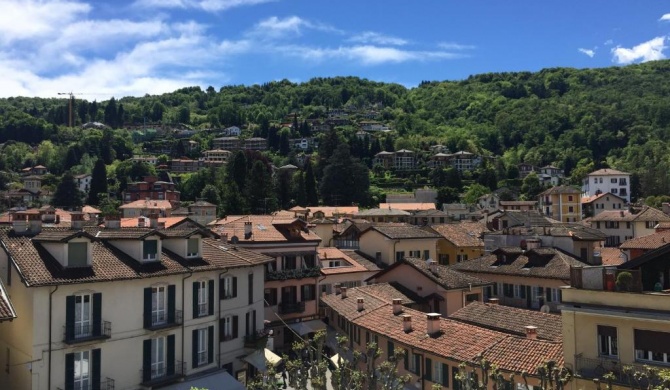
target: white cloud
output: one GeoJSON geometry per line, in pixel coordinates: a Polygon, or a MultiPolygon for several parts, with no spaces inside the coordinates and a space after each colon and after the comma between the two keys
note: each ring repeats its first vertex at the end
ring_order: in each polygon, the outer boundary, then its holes
{"type": "Polygon", "coordinates": [[[309,29],[327,32],[342,33],[341,31],[331,26],[322,23],[314,22],[295,16],[290,16],[283,19],[273,16],[257,22],[247,35],[269,39],[277,39],[288,36],[298,36],[302,35],[304,29],[309,29]]]}
{"type": "Polygon", "coordinates": [[[477,48],[473,45],[470,45],[460,44],[452,42],[442,42],[438,44],[438,47],[445,50],[453,50],[457,51],[466,50],[471,50],[477,48]]]}
{"type": "Polygon", "coordinates": [[[369,66],[378,65],[388,63],[402,63],[412,61],[424,61],[461,58],[465,57],[464,55],[440,51],[420,51],[404,50],[392,47],[383,47],[368,45],[342,46],[335,48],[318,48],[306,46],[292,45],[277,48],[280,53],[291,56],[297,56],[303,59],[317,62],[329,59],[343,59],[358,63],[362,65],[369,66]]]}
{"type": "Polygon", "coordinates": [[[371,43],[371,44],[388,45],[401,46],[405,45],[410,42],[404,39],[370,31],[367,31],[360,34],[354,36],[348,39],[348,41],[366,44],[371,43]]]}
{"type": "Polygon", "coordinates": [[[663,15],[662,15],[660,19],[658,20],[661,21],[670,21],[670,13],[668,13],[663,15]]]}
{"type": "Polygon", "coordinates": [[[619,64],[629,64],[637,61],[644,62],[663,59],[665,58],[663,51],[666,49],[665,42],[666,37],[661,36],[639,44],[631,48],[625,48],[618,46],[612,49],[613,61],[619,64]]]}
{"type": "Polygon", "coordinates": [[[608,46],[613,45],[613,40],[611,39],[606,40],[603,44],[604,46],[608,46]]]}
{"type": "Polygon", "coordinates": [[[182,8],[180,9],[191,8],[198,9],[209,12],[214,12],[223,11],[238,7],[249,6],[267,3],[276,1],[278,0],[136,0],[134,6],[142,8],[182,8]]]}
{"type": "Polygon", "coordinates": [[[3,0],[0,15],[0,43],[7,44],[17,40],[22,40],[45,37],[58,32],[82,15],[89,13],[91,9],[90,5],[74,1],[60,0],[50,1],[22,0],[3,0]]]}
{"type": "Polygon", "coordinates": [[[591,58],[593,58],[595,54],[595,50],[582,48],[578,48],[578,51],[586,55],[591,58]]]}

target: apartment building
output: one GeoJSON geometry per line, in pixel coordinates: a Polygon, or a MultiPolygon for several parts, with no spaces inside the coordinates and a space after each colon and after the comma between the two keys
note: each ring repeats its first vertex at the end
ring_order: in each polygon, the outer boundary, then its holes
{"type": "Polygon", "coordinates": [[[462,221],[456,223],[452,223],[431,225],[427,228],[441,236],[437,243],[437,261],[442,265],[447,265],[478,258],[484,255],[485,251],[485,246],[482,237],[483,233],[487,231],[486,225],[480,222],[462,221]]]}
{"type": "Polygon", "coordinates": [[[236,150],[241,149],[241,145],[242,143],[239,137],[235,136],[229,136],[227,137],[220,137],[212,139],[212,148],[216,150],[236,150]]]}
{"type": "Polygon", "coordinates": [[[218,380],[233,384],[229,388],[237,388],[230,374],[244,378],[248,366],[239,358],[255,351],[245,340],[257,340],[265,336],[263,329],[262,277],[264,264],[271,259],[257,253],[228,245],[212,239],[207,231],[195,229],[118,228],[119,224],[109,223],[107,228],[83,228],[74,220],[72,229],[42,227],[38,220],[28,223],[16,221],[12,227],[0,231],[0,276],[16,309],[17,318],[0,326],[1,365],[9,368],[0,372],[0,389],[152,389],[182,380],[187,384],[205,372],[215,372],[218,380]]]}
{"type": "Polygon", "coordinates": [[[645,206],[641,208],[632,208],[625,210],[612,210],[604,211],[593,217],[589,221],[591,227],[599,230],[607,236],[604,246],[611,247],[615,247],[628,240],[652,234],[655,232],[655,227],[661,222],[670,222],[670,217],[661,211],[651,207],[645,206]]]}
{"type": "Polygon", "coordinates": [[[545,215],[556,220],[563,222],[576,222],[581,221],[582,217],[581,200],[581,192],[576,188],[569,186],[561,185],[546,190],[539,195],[539,210],[545,215]]]}
{"type": "Polygon", "coordinates": [[[381,270],[378,266],[363,255],[353,250],[343,250],[336,248],[331,247],[327,248],[318,248],[318,257],[321,264],[321,273],[323,276],[319,283],[319,294],[330,294],[336,292],[336,286],[342,286],[350,288],[365,285],[368,279],[381,270]]]}
{"type": "Polygon", "coordinates": [[[180,192],[175,188],[175,184],[171,181],[160,180],[158,177],[150,176],[145,176],[142,181],[129,183],[126,188],[122,193],[122,198],[124,203],[130,203],[135,201],[148,199],[153,200],[164,200],[168,201],[179,202],[180,198],[180,192]]]}
{"type": "Polygon", "coordinates": [[[410,150],[403,149],[395,152],[391,152],[383,151],[376,154],[373,163],[375,165],[380,165],[386,169],[407,170],[415,169],[416,161],[415,153],[410,150]]]}
{"type": "Polygon", "coordinates": [[[582,197],[588,197],[598,195],[604,193],[611,193],[625,199],[626,203],[630,203],[630,174],[628,173],[609,168],[607,169],[602,169],[589,173],[583,182],[582,189],[582,197]]]}
{"type": "Polygon", "coordinates": [[[204,163],[217,164],[226,164],[232,156],[232,152],[227,150],[215,149],[213,150],[208,150],[203,152],[204,158],[204,163]]]}
{"type": "Polygon", "coordinates": [[[413,257],[425,259],[436,259],[436,253],[437,241],[441,236],[433,232],[424,230],[416,226],[404,223],[393,223],[387,224],[380,223],[373,224],[359,234],[359,250],[374,259],[376,263],[381,264],[390,265],[407,257],[413,257]]]}
{"type": "Polygon", "coordinates": [[[604,211],[621,210],[624,208],[627,203],[625,199],[608,192],[593,196],[585,197],[581,199],[583,215],[586,217],[592,217],[597,215],[604,211]]]}
{"type": "Polygon", "coordinates": [[[171,202],[167,200],[137,200],[120,206],[119,209],[122,213],[123,218],[133,218],[141,216],[147,216],[156,214],[162,217],[170,217],[173,206],[171,202]]]}

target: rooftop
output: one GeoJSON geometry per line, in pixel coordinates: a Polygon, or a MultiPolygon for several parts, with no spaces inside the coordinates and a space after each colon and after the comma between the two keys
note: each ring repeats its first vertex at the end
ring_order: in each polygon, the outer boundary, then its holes
{"type": "Polygon", "coordinates": [[[379,208],[382,209],[392,209],[390,208],[406,211],[433,210],[436,210],[435,203],[409,202],[411,203],[380,203],[379,208]]]}
{"type": "MultiPolygon", "coordinates": [[[[355,253],[354,251],[349,251],[346,253],[337,248],[331,247],[319,247],[317,251],[320,261],[340,261],[341,266],[333,267],[324,266],[321,269],[322,274],[326,275],[341,274],[346,273],[361,272],[378,271],[379,269],[375,264],[365,260],[367,265],[371,266],[371,269],[360,263],[349,255],[355,253]]],[[[360,254],[355,257],[361,258],[360,254]]]]}
{"type": "Polygon", "coordinates": [[[458,247],[484,247],[484,242],[481,237],[482,233],[488,231],[484,223],[478,222],[462,221],[459,223],[453,223],[434,225],[430,225],[430,229],[431,229],[458,247]]]}
{"type": "Polygon", "coordinates": [[[561,186],[556,186],[548,189],[539,194],[541,195],[540,196],[552,195],[557,194],[581,194],[581,190],[575,187],[564,185],[559,185],[561,186]]]}
{"type": "Polygon", "coordinates": [[[353,216],[359,218],[378,216],[382,217],[385,216],[391,217],[396,216],[408,216],[412,214],[403,210],[392,208],[378,208],[374,209],[371,209],[360,211],[353,216]]]}
{"type": "Polygon", "coordinates": [[[624,172],[613,169],[612,169],[606,168],[608,169],[603,169],[597,170],[588,174],[588,176],[602,176],[621,175],[629,175],[629,173],[624,172]]]}
{"type": "Polygon", "coordinates": [[[314,233],[307,229],[307,223],[297,218],[288,219],[284,217],[279,217],[268,215],[239,215],[235,216],[228,216],[210,223],[209,225],[214,232],[220,235],[227,234],[230,242],[236,237],[236,240],[241,243],[268,242],[320,242],[321,238],[314,233]],[[245,234],[245,223],[251,223],[251,235],[245,234]]]}
{"type": "Polygon", "coordinates": [[[486,281],[473,276],[466,273],[460,272],[443,265],[435,264],[435,272],[432,271],[426,260],[408,257],[406,257],[377,274],[367,280],[377,279],[381,276],[390,272],[404,265],[411,267],[419,272],[435,283],[448,290],[468,288],[472,286],[480,286],[491,285],[493,282],[486,281]]]}
{"type": "Polygon", "coordinates": [[[138,200],[123,205],[118,208],[123,209],[133,209],[137,208],[146,209],[159,209],[161,210],[172,209],[172,204],[167,200],[138,200]]]}
{"type": "Polygon", "coordinates": [[[639,210],[634,210],[638,212],[633,213],[629,210],[609,210],[603,211],[590,219],[593,222],[607,221],[638,222],[666,222],[670,221],[670,216],[657,209],[648,206],[644,206],[639,210]]]}
{"type": "Polygon", "coordinates": [[[648,250],[657,249],[670,243],[670,230],[665,230],[645,236],[634,238],[626,241],[619,246],[620,249],[637,249],[648,250]]]}
{"type": "Polygon", "coordinates": [[[377,223],[370,226],[361,233],[361,235],[371,231],[376,231],[385,236],[391,239],[436,239],[442,237],[436,233],[424,230],[414,225],[403,223],[377,223]]]}

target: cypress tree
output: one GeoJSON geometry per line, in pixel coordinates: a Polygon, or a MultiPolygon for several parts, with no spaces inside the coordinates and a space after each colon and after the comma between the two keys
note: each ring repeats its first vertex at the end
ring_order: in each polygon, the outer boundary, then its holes
{"type": "Polygon", "coordinates": [[[87,200],[87,204],[92,205],[99,205],[100,199],[99,194],[105,194],[108,192],[106,168],[105,163],[102,159],[98,159],[95,164],[92,172],[91,183],[87,200]]]}

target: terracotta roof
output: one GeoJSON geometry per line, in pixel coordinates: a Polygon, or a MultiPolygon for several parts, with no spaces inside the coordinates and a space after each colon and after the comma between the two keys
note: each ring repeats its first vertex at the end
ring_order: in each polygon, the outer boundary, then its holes
{"type": "Polygon", "coordinates": [[[554,248],[542,248],[532,249],[524,252],[519,248],[499,248],[489,255],[455,264],[448,267],[459,271],[489,274],[498,274],[513,275],[523,277],[552,278],[550,279],[570,280],[570,266],[584,266],[585,264],[573,256],[554,248]]]}
{"type": "MultiPolygon", "coordinates": [[[[140,216],[142,217],[130,218],[121,218],[120,223],[121,228],[128,228],[139,227],[139,222],[140,218],[145,219],[145,226],[149,226],[149,218],[140,216]]],[[[158,217],[158,224],[164,224],[164,228],[169,228],[187,219],[187,217],[183,216],[177,217],[158,217]]]]}
{"type": "Polygon", "coordinates": [[[216,205],[206,201],[202,200],[197,200],[197,201],[193,203],[188,207],[216,207],[216,205]]]}
{"type": "Polygon", "coordinates": [[[533,206],[538,204],[538,201],[504,201],[502,200],[498,203],[502,206],[533,206]]]}
{"type": "Polygon", "coordinates": [[[81,230],[75,230],[64,228],[56,228],[54,229],[47,229],[43,230],[32,238],[32,239],[36,241],[47,242],[66,242],[73,238],[80,237],[86,237],[93,240],[93,236],[89,233],[81,230]]]}
{"type": "Polygon", "coordinates": [[[591,222],[610,221],[617,221],[630,222],[634,221],[651,222],[666,222],[670,221],[670,216],[657,209],[645,205],[638,213],[632,213],[628,210],[609,210],[603,211],[590,219],[591,222]]]}
{"type": "Polygon", "coordinates": [[[622,264],[625,260],[625,256],[623,256],[622,251],[615,247],[603,247],[598,249],[599,253],[600,252],[602,260],[602,264],[606,266],[614,266],[622,264]]]}
{"type": "Polygon", "coordinates": [[[624,172],[613,169],[602,169],[595,171],[588,174],[587,176],[600,176],[619,175],[629,175],[629,173],[624,172]]]}
{"type": "Polygon", "coordinates": [[[304,229],[300,226],[296,236],[291,236],[287,228],[273,223],[275,219],[283,221],[286,219],[268,215],[246,215],[242,216],[229,216],[209,224],[214,232],[218,234],[228,234],[229,242],[233,236],[237,237],[238,242],[251,244],[255,242],[318,242],[322,239],[311,231],[304,229]],[[252,233],[249,237],[245,237],[245,222],[252,222],[252,233]]]}
{"type": "Polygon", "coordinates": [[[82,207],[82,211],[83,213],[92,214],[101,214],[101,211],[98,209],[94,207],[87,205],[82,207]]]}
{"type": "Polygon", "coordinates": [[[605,192],[607,193],[602,193],[600,194],[581,198],[581,203],[583,204],[587,204],[591,203],[596,200],[600,199],[607,196],[607,197],[611,196],[623,202],[627,201],[625,199],[618,196],[609,192],[605,192]]]}
{"type": "Polygon", "coordinates": [[[340,215],[344,214],[349,215],[353,215],[359,212],[359,207],[355,206],[308,206],[304,207],[296,206],[288,210],[291,211],[300,211],[304,212],[306,209],[312,216],[318,212],[322,212],[325,217],[329,218],[335,215],[340,215]]]}
{"type": "Polygon", "coordinates": [[[375,209],[371,209],[360,211],[354,215],[354,217],[361,218],[373,216],[408,216],[412,214],[406,211],[393,208],[377,208],[375,209]]]}
{"type": "Polygon", "coordinates": [[[507,218],[509,222],[507,226],[511,227],[523,225],[528,226],[552,226],[552,225],[561,222],[545,216],[537,210],[530,211],[506,210],[496,218],[502,219],[507,218]]]}
{"type": "Polygon", "coordinates": [[[367,229],[360,234],[363,235],[372,230],[374,230],[391,239],[436,239],[442,237],[436,233],[424,230],[414,225],[403,223],[384,224],[380,223],[378,224],[373,224],[367,229]]]}
{"type": "Polygon", "coordinates": [[[418,202],[416,203],[380,203],[379,206],[380,209],[388,209],[392,208],[407,211],[432,210],[436,210],[435,203],[424,203],[418,202]]]}
{"type": "Polygon", "coordinates": [[[397,262],[384,270],[368,279],[369,280],[377,280],[382,276],[393,271],[397,268],[405,266],[411,267],[419,272],[435,283],[448,290],[453,289],[458,289],[467,288],[471,286],[480,286],[489,285],[493,283],[478,278],[465,273],[454,270],[446,266],[436,264],[436,272],[431,271],[427,261],[420,259],[407,257],[397,262]]]}
{"type": "Polygon", "coordinates": [[[389,283],[378,283],[351,288],[346,291],[347,298],[342,298],[342,294],[331,294],[324,296],[321,300],[327,305],[344,314],[351,319],[362,315],[382,306],[392,304],[393,299],[401,299],[403,306],[415,304],[417,299],[422,300],[414,296],[409,296],[403,291],[399,290],[389,283]],[[364,298],[364,311],[358,311],[357,300],[355,300],[360,297],[364,298]]]}
{"type": "Polygon", "coordinates": [[[380,269],[375,263],[374,261],[369,258],[363,253],[357,250],[348,250],[342,249],[341,251],[352,259],[354,260],[367,269],[371,271],[379,271],[380,269]]]}
{"type": "Polygon", "coordinates": [[[109,229],[90,229],[92,234],[94,234],[96,238],[107,240],[136,240],[145,238],[153,235],[157,235],[164,238],[164,234],[157,230],[149,227],[143,228],[137,228],[109,229]]]}
{"type": "Polygon", "coordinates": [[[537,335],[539,339],[562,342],[562,324],[560,315],[545,313],[495,304],[491,304],[479,302],[471,302],[470,304],[454,312],[449,318],[459,321],[514,335],[525,336],[526,332],[525,326],[537,326],[537,335]]]}
{"type": "Polygon", "coordinates": [[[571,186],[563,185],[559,185],[561,186],[556,186],[548,189],[539,194],[541,195],[540,196],[546,195],[559,194],[581,194],[581,190],[577,188],[571,186]]]}
{"type": "MultiPolygon", "coordinates": [[[[23,235],[16,235],[12,229],[0,229],[0,241],[20,274],[23,282],[28,286],[38,286],[98,282],[145,278],[173,274],[184,274],[194,271],[213,269],[223,269],[263,264],[273,259],[249,250],[220,245],[216,240],[204,239],[202,258],[193,260],[186,260],[163,248],[159,261],[148,263],[141,263],[131,257],[105,240],[93,239],[91,243],[92,257],[90,267],[64,268],[42,244],[42,241],[23,235]]],[[[43,229],[42,234],[50,234],[50,230],[60,231],[64,229],[43,229]]],[[[53,236],[62,236],[61,232],[53,236]]]]}
{"type": "Polygon", "coordinates": [[[620,249],[642,249],[647,250],[656,249],[666,245],[670,243],[670,230],[666,230],[648,235],[631,239],[626,241],[619,246],[620,249]]]}
{"type": "Polygon", "coordinates": [[[13,319],[17,317],[15,310],[5,288],[5,287],[0,279],[0,322],[13,319]]]}
{"type": "Polygon", "coordinates": [[[167,200],[138,200],[123,205],[118,208],[123,209],[133,209],[137,208],[144,209],[159,209],[161,210],[172,209],[172,204],[167,200]]]}
{"type": "Polygon", "coordinates": [[[327,275],[370,271],[369,269],[362,265],[345,253],[339,249],[334,247],[321,247],[317,249],[319,259],[321,262],[338,260],[344,263],[340,266],[330,268],[326,266],[321,268],[321,274],[327,275]]]}
{"type": "Polygon", "coordinates": [[[488,230],[484,224],[479,222],[462,221],[459,223],[452,223],[436,225],[430,225],[430,228],[457,247],[484,247],[484,241],[480,238],[482,234],[488,230]]]}
{"type": "Polygon", "coordinates": [[[525,371],[529,373],[537,373],[537,368],[548,361],[555,361],[560,368],[564,365],[564,359],[563,346],[562,342],[538,340],[533,340],[523,337],[516,337],[510,336],[483,353],[483,357],[488,361],[498,365],[503,370],[516,373],[525,371]]]}

